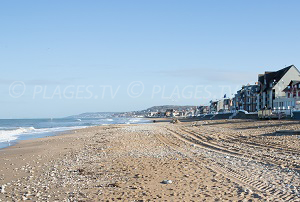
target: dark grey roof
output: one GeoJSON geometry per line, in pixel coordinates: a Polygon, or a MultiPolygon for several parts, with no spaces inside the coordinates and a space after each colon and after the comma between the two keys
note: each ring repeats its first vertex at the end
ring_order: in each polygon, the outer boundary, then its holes
{"type": "Polygon", "coordinates": [[[271,88],[270,85],[270,83],[273,83],[273,81],[275,86],[277,82],[280,81],[283,76],[293,67],[296,67],[293,65],[291,65],[287,67],[282,69],[275,72],[265,72],[265,74],[261,75],[259,75],[258,80],[261,84],[263,84],[264,89],[263,87],[262,91],[266,91],[271,88]],[[266,85],[264,85],[264,79],[266,79],[266,85]]]}
{"type": "Polygon", "coordinates": [[[296,89],[298,86],[299,83],[300,85],[300,81],[296,80],[291,80],[288,86],[283,90],[284,92],[292,90],[290,89],[292,88],[288,88],[291,86],[293,88],[296,84],[296,89]]]}

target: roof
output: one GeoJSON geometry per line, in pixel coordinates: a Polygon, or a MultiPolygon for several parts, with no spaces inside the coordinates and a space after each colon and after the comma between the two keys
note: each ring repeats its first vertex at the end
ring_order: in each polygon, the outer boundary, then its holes
{"type": "Polygon", "coordinates": [[[244,86],[241,87],[243,88],[236,93],[243,94],[246,92],[244,91],[250,91],[252,93],[257,93],[257,87],[258,89],[259,85],[255,84],[250,85],[249,83],[248,85],[244,86]]]}
{"type": "Polygon", "coordinates": [[[292,89],[288,87],[291,86],[292,86],[292,88],[296,85],[300,84],[300,81],[298,80],[291,80],[289,84],[283,91],[286,92],[291,90],[292,89]]]}
{"type": "Polygon", "coordinates": [[[291,86],[293,86],[299,83],[300,83],[300,81],[298,80],[290,80],[292,81],[288,84],[291,86]]]}
{"type": "Polygon", "coordinates": [[[264,89],[263,87],[262,91],[266,91],[271,88],[269,84],[273,82],[274,82],[276,86],[276,83],[281,80],[284,75],[293,67],[296,67],[293,65],[291,65],[275,72],[265,72],[265,74],[260,74],[258,80],[261,84],[264,84],[264,79],[266,79],[266,85],[263,85],[264,89]]]}
{"type": "Polygon", "coordinates": [[[290,66],[289,66],[280,70],[276,72],[275,73],[274,77],[273,78],[275,82],[281,81],[279,80],[294,66],[292,65],[290,66]]]}

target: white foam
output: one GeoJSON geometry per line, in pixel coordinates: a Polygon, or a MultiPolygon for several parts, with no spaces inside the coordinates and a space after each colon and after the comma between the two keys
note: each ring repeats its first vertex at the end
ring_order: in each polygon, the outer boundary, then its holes
{"type": "Polygon", "coordinates": [[[66,127],[48,128],[36,129],[33,127],[20,128],[16,129],[8,130],[0,130],[0,142],[8,142],[16,140],[21,136],[30,134],[30,135],[47,133],[56,132],[60,132],[65,131],[78,129],[82,128],[86,128],[88,126],[75,126],[73,127],[66,127]]]}
{"type": "Polygon", "coordinates": [[[140,122],[143,120],[139,118],[131,118],[133,119],[129,119],[130,124],[131,123],[135,123],[140,122]]]}
{"type": "Polygon", "coordinates": [[[16,140],[21,134],[27,133],[31,131],[34,131],[35,130],[34,127],[30,127],[26,128],[21,128],[9,130],[8,129],[7,127],[6,130],[0,130],[0,142],[4,142],[16,140]]]}
{"type": "Polygon", "coordinates": [[[128,123],[146,123],[151,121],[141,118],[132,118],[128,120],[128,123]]]}

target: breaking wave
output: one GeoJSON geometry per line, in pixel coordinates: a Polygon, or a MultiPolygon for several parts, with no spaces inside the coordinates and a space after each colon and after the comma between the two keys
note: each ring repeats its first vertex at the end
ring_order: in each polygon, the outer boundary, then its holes
{"type": "Polygon", "coordinates": [[[60,132],[65,131],[78,129],[82,128],[86,128],[83,126],[76,126],[72,127],[64,127],[50,128],[46,128],[36,129],[33,127],[29,127],[13,128],[5,127],[7,128],[2,127],[0,130],[0,142],[8,142],[12,141],[17,140],[19,136],[28,135],[42,134],[45,133],[60,132]]]}

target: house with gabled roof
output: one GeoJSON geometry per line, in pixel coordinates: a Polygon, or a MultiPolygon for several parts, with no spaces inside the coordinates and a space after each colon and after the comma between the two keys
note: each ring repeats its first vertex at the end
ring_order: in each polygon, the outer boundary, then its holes
{"type": "Polygon", "coordinates": [[[274,101],[274,108],[275,110],[292,109],[300,109],[300,80],[291,80],[289,84],[283,91],[285,94],[285,96],[277,97],[274,101]]]}
{"type": "Polygon", "coordinates": [[[298,69],[293,65],[290,65],[290,66],[274,72],[266,72],[263,74],[259,74],[258,76],[259,88],[259,92],[257,96],[257,110],[266,108],[271,109],[274,107],[274,100],[277,98],[285,96],[285,92],[283,91],[289,84],[291,80],[300,80],[300,73],[298,69]]]}

